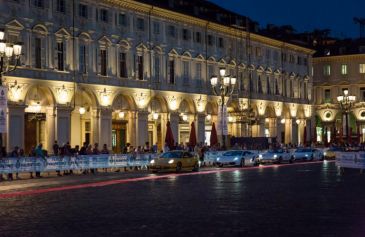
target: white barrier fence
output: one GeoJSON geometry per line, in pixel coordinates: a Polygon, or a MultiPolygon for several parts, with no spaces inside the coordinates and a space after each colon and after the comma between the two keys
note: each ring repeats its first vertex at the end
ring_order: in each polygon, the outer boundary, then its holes
{"type": "Polygon", "coordinates": [[[117,154],[113,155],[87,155],[75,156],[53,157],[40,158],[36,157],[4,158],[0,160],[0,174],[29,172],[42,172],[70,170],[102,168],[119,168],[141,166],[147,166],[150,160],[156,157],[159,154],[140,154],[136,155],[128,154],[117,154]]]}
{"type": "Polygon", "coordinates": [[[365,152],[336,152],[336,166],[340,167],[341,168],[350,168],[361,169],[365,169],[365,152]]]}

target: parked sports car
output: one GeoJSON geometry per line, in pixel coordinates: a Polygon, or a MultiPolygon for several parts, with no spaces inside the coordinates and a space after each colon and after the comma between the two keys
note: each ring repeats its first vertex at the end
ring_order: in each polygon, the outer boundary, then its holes
{"type": "Polygon", "coordinates": [[[253,151],[243,150],[231,150],[223,153],[216,158],[216,164],[221,167],[226,166],[224,165],[235,166],[242,166],[240,167],[247,166],[253,166],[258,164],[258,163],[257,159],[258,155],[257,153],[253,151]]]}
{"type": "Polygon", "coordinates": [[[157,158],[155,158],[150,161],[149,168],[152,172],[156,172],[160,170],[169,170],[179,172],[183,170],[186,170],[199,171],[200,165],[199,157],[189,152],[183,151],[170,151],[168,152],[163,153],[157,158]]]}
{"type": "Polygon", "coordinates": [[[285,161],[286,162],[292,163],[293,162],[293,158],[289,151],[282,149],[272,149],[260,154],[258,160],[260,164],[271,163],[281,163],[285,161]]]}
{"type": "Polygon", "coordinates": [[[305,161],[310,160],[323,160],[324,157],[323,152],[317,149],[307,148],[297,148],[293,154],[294,160],[301,160],[305,161]]]}

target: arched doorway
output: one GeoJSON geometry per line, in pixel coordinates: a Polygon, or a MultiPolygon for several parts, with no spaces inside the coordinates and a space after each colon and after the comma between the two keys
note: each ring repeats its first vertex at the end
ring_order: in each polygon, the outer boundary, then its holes
{"type": "Polygon", "coordinates": [[[123,153],[123,151],[126,146],[128,141],[128,134],[133,132],[128,129],[128,122],[131,118],[131,112],[133,109],[132,99],[129,97],[120,94],[114,99],[112,107],[113,108],[112,121],[112,149],[114,153],[123,153]]]}
{"type": "MultiPolygon", "coordinates": [[[[44,150],[51,146],[50,141],[46,138],[51,137],[50,133],[54,132],[54,128],[51,126],[46,126],[51,124],[47,124],[47,114],[53,115],[54,100],[51,92],[49,88],[37,85],[30,88],[26,96],[25,103],[27,106],[25,110],[24,121],[24,151],[28,155],[32,148],[36,146],[41,143],[43,144],[44,150]],[[47,111],[51,110],[52,112],[47,111]]],[[[50,123],[53,121],[48,121],[50,123]]]]}
{"type": "Polygon", "coordinates": [[[73,99],[71,103],[75,105],[74,109],[71,113],[71,140],[70,142],[73,147],[77,145],[82,146],[84,143],[91,144],[95,142],[93,138],[94,129],[92,119],[93,121],[93,110],[96,106],[96,100],[92,93],[83,88],[80,88],[75,94],[73,99]]]}

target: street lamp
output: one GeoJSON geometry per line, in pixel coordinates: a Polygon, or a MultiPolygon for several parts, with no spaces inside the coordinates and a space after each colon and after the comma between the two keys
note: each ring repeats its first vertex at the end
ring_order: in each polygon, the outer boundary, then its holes
{"type": "Polygon", "coordinates": [[[218,77],[216,76],[212,76],[210,80],[212,88],[214,94],[220,96],[221,98],[221,127],[223,148],[225,149],[225,143],[224,126],[225,122],[224,124],[225,119],[224,118],[225,114],[224,111],[225,97],[230,97],[233,93],[236,82],[236,78],[226,75],[226,69],[222,68],[219,71],[220,76],[218,77]]]}
{"type": "MultiPolygon", "coordinates": [[[[4,29],[0,29],[0,86],[3,86],[3,82],[2,78],[3,74],[5,74],[15,70],[19,64],[22,47],[23,46],[19,43],[12,44],[4,40],[5,36],[5,32],[4,29]]],[[[0,149],[3,145],[2,136],[2,133],[0,133],[0,149]]]]}
{"type": "Polygon", "coordinates": [[[346,138],[348,144],[349,142],[349,122],[348,115],[350,111],[350,110],[354,103],[356,99],[356,96],[350,95],[348,90],[344,90],[343,93],[344,94],[337,97],[337,101],[339,102],[342,112],[342,114],[345,114],[346,124],[346,138]]]}

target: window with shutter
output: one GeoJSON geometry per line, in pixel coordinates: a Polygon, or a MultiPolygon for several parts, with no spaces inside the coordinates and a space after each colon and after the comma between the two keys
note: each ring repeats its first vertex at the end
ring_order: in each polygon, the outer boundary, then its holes
{"type": "Polygon", "coordinates": [[[106,49],[101,49],[100,52],[100,74],[103,76],[107,76],[107,53],[106,49]]]}
{"type": "Polygon", "coordinates": [[[86,46],[84,45],[80,45],[79,50],[79,69],[80,73],[85,74],[87,73],[86,60],[86,46]]]}
{"type": "Polygon", "coordinates": [[[42,51],[41,38],[35,38],[34,44],[35,56],[35,68],[42,68],[42,51]]]}
{"type": "Polygon", "coordinates": [[[57,69],[60,71],[64,71],[64,43],[62,42],[58,42],[57,45],[57,69]]]}
{"type": "Polygon", "coordinates": [[[79,16],[83,18],[88,18],[88,10],[87,5],[81,4],[79,4],[79,16]]]}
{"type": "Polygon", "coordinates": [[[120,77],[125,78],[129,77],[127,75],[127,67],[126,54],[125,52],[121,52],[119,55],[120,77]]]}
{"type": "Polygon", "coordinates": [[[155,72],[155,82],[158,82],[160,79],[160,55],[155,55],[154,65],[156,66],[154,66],[155,70],[154,70],[155,72]]]}
{"type": "Polygon", "coordinates": [[[139,80],[143,80],[144,79],[143,76],[144,72],[143,63],[143,57],[142,55],[138,55],[137,58],[137,64],[138,74],[138,78],[139,80]]]}
{"type": "Polygon", "coordinates": [[[56,5],[56,11],[60,13],[65,13],[65,0],[57,0],[56,5]]]}
{"type": "Polygon", "coordinates": [[[169,62],[169,82],[170,84],[174,84],[175,82],[175,69],[174,71],[175,67],[174,69],[175,65],[175,63],[173,59],[170,59],[169,62]]]}

